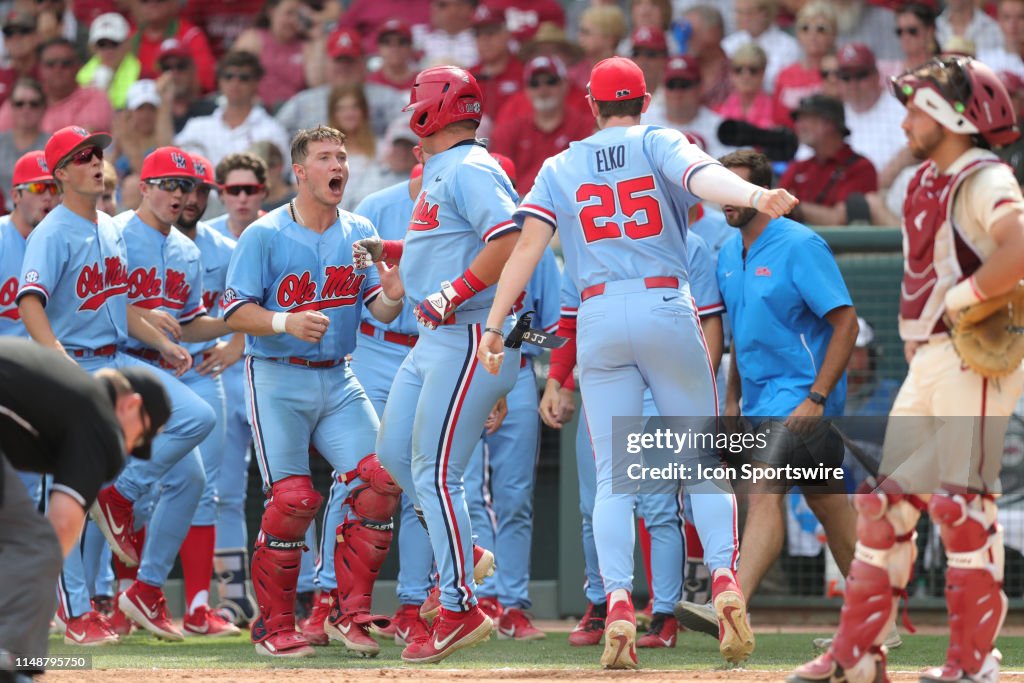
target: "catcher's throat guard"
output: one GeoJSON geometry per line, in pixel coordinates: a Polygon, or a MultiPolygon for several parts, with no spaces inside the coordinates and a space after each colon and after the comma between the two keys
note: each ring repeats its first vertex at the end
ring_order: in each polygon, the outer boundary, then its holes
{"type": "Polygon", "coordinates": [[[568,339],[540,330],[531,327],[533,311],[527,311],[520,316],[515,326],[505,339],[504,346],[508,348],[517,349],[521,347],[524,342],[548,349],[557,349],[564,345],[568,339]]]}

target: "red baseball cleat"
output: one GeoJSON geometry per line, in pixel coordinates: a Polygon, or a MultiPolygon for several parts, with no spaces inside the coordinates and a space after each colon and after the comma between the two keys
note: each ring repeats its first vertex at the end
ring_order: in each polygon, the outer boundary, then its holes
{"type": "Polygon", "coordinates": [[[504,611],[500,601],[495,597],[478,597],[477,604],[480,609],[491,618],[496,627],[498,622],[504,611]]]}
{"type": "Polygon", "coordinates": [[[635,614],[631,599],[616,601],[610,608],[606,619],[605,638],[605,645],[600,662],[603,667],[609,669],[637,669],[636,636],[635,614]]]}
{"type": "Polygon", "coordinates": [[[435,663],[441,661],[460,649],[471,647],[488,639],[493,628],[491,620],[480,608],[475,606],[466,612],[456,612],[441,608],[438,619],[433,624],[428,638],[408,645],[402,652],[403,661],[414,663],[435,663]]]}
{"type": "Polygon", "coordinates": [[[504,611],[498,623],[498,640],[513,639],[519,641],[529,641],[546,639],[546,634],[532,624],[530,617],[520,609],[511,608],[504,611]]]}
{"type": "Polygon", "coordinates": [[[117,605],[120,593],[115,599],[114,605],[115,605],[113,614],[108,620],[115,633],[119,636],[126,636],[131,634],[135,629],[135,625],[117,605]]]}
{"type": "Polygon", "coordinates": [[[109,645],[119,642],[119,637],[113,630],[106,618],[97,612],[91,611],[81,616],[68,620],[64,634],[64,640],[65,644],[95,647],[109,645]]]}
{"type": "MultiPolygon", "coordinates": [[[[494,574],[496,566],[492,552],[473,544],[474,569],[473,574],[475,584],[479,585],[488,577],[494,574]]],[[[420,609],[420,617],[430,620],[435,618],[441,605],[440,600],[440,588],[435,584],[431,589],[426,599],[420,609]]]]}
{"type": "Polygon", "coordinates": [[[136,567],[139,563],[139,556],[135,546],[133,503],[118,492],[114,486],[110,485],[99,491],[96,501],[90,510],[90,516],[107,540],[113,553],[128,567],[136,567]]]}
{"type": "Polygon", "coordinates": [[[311,646],[325,646],[329,644],[329,638],[323,627],[330,611],[331,599],[329,591],[319,591],[315,597],[311,611],[308,617],[299,621],[298,626],[299,630],[311,646]]]}
{"type": "Polygon", "coordinates": [[[637,648],[675,648],[677,640],[678,623],[673,615],[658,613],[654,613],[646,634],[638,639],[637,648]]]}
{"type": "Polygon", "coordinates": [[[649,601],[647,605],[641,610],[635,611],[635,621],[638,627],[645,628],[649,627],[653,619],[653,601],[649,601]]]}
{"type": "MultiPolygon", "coordinates": [[[[258,642],[254,643],[255,651],[260,655],[284,658],[297,658],[314,656],[315,652],[306,639],[297,631],[281,631],[266,637],[258,642]]],[[[261,615],[253,624],[253,633],[258,634],[263,627],[263,619],[261,615]]]]}
{"type": "Polygon", "coordinates": [[[212,637],[229,637],[239,635],[241,632],[239,628],[212,610],[206,605],[201,605],[183,620],[183,629],[186,635],[212,637]]]}
{"type": "Polygon", "coordinates": [[[160,639],[171,641],[182,641],[184,637],[171,621],[166,604],[166,600],[160,588],[152,587],[137,581],[118,597],[118,605],[128,618],[160,639]]]}
{"type": "Polygon", "coordinates": [[[405,646],[417,642],[426,640],[430,634],[430,628],[426,621],[419,615],[420,608],[416,605],[401,605],[396,612],[392,622],[395,630],[394,637],[395,644],[405,646]]]}
{"type": "Polygon", "coordinates": [[[571,646],[594,646],[599,645],[605,629],[605,620],[607,613],[607,603],[596,605],[588,602],[587,610],[570,634],[568,640],[571,646]]]}
{"type": "Polygon", "coordinates": [[[754,650],[755,640],[747,615],[745,599],[736,581],[735,575],[731,570],[723,568],[714,572],[712,583],[713,605],[719,621],[720,654],[730,663],[739,664],[748,658],[754,650]]]}

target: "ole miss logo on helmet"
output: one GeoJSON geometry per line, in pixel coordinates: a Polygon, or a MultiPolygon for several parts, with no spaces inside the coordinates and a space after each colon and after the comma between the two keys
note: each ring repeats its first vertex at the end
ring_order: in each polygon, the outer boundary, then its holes
{"type": "MultiPolygon", "coordinates": [[[[111,297],[126,293],[128,289],[128,273],[126,265],[123,260],[118,257],[107,257],[102,268],[98,262],[84,267],[80,273],[76,285],[76,294],[82,301],[79,307],[79,311],[89,310],[93,311],[97,310],[111,297]]],[[[31,272],[25,275],[28,279],[31,272]]]]}
{"type": "Polygon", "coordinates": [[[20,319],[19,308],[15,306],[16,296],[18,292],[18,277],[11,277],[0,288],[0,318],[16,321],[20,319]]]}
{"type": "Polygon", "coordinates": [[[414,208],[409,226],[409,230],[420,231],[427,231],[435,229],[439,226],[437,217],[439,206],[438,204],[431,205],[426,198],[426,192],[421,192],[418,201],[414,208]]]}
{"type": "Polygon", "coordinates": [[[164,279],[159,278],[158,270],[154,267],[147,269],[141,268],[133,269],[128,278],[128,293],[129,299],[133,304],[146,309],[154,309],[162,306],[171,309],[182,310],[189,299],[191,288],[187,281],[185,273],[167,268],[164,279]]]}
{"type": "Polygon", "coordinates": [[[325,267],[323,285],[318,294],[316,282],[308,270],[300,275],[289,274],[281,282],[276,293],[276,302],[282,309],[292,312],[311,310],[319,310],[352,305],[356,303],[361,292],[365,275],[356,273],[352,265],[330,266],[325,267]]]}

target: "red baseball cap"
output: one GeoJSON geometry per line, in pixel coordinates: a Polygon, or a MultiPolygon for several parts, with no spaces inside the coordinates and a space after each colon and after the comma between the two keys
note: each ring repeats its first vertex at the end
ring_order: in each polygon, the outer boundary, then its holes
{"type": "Polygon", "coordinates": [[[638,27],[632,32],[630,40],[634,48],[638,48],[665,51],[667,52],[668,48],[666,37],[664,31],[655,27],[638,27]]]}
{"type": "Polygon", "coordinates": [[[153,150],[143,161],[139,180],[180,177],[197,179],[191,155],[178,147],[166,146],[153,150]]]}
{"type": "Polygon", "coordinates": [[[53,181],[53,177],[45,158],[45,153],[41,149],[27,153],[19,158],[13,167],[12,187],[35,182],[46,182],[53,181]]]}
{"type": "Polygon", "coordinates": [[[524,80],[528,82],[534,75],[541,73],[547,73],[552,74],[563,80],[566,78],[566,71],[564,63],[558,57],[538,56],[529,61],[524,70],[524,80]]]}
{"type": "Polygon", "coordinates": [[[413,39],[411,28],[408,23],[400,19],[390,19],[381,25],[377,33],[377,40],[379,41],[386,34],[396,33],[409,40],[413,39]]]}
{"type": "Polygon", "coordinates": [[[196,153],[191,153],[191,158],[195,172],[195,176],[199,179],[200,184],[204,184],[214,188],[220,188],[215,179],[214,170],[214,166],[207,158],[196,153]]]}
{"type": "Polygon", "coordinates": [[[867,69],[872,70],[876,68],[876,57],[870,47],[862,43],[848,43],[840,48],[837,55],[839,70],[860,70],[867,69]]]}
{"type": "Polygon", "coordinates": [[[512,159],[505,155],[491,152],[491,156],[497,161],[502,169],[509,178],[514,186],[517,184],[517,170],[515,164],[512,159]]]}
{"type": "Polygon", "coordinates": [[[45,157],[46,163],[51,173],[58,169],[65,160],[74,152],[84,147],[93,146],[104,149],[110,145],[112,141],[111,135],[105,132],[90,133],[87,129],[77,126],[68,126],[57,131],[50,137],[45,147],[45,157]]]}
{"type": "Polygon", "coordinates": [[[333,60],[342,57],[361,58],[363,55],[359,36],[351,30],[346,28],[340,28],[331,33],[327,41],[327,53],[333,60]]]}
{"type": "Polygon", "coordinates": [[[592,98],[597,101],[611,101],[633,99],[645,96],[647,92],[643,73],[639,66],[629,59],[615,56],[603,60],[593,67],[588,85],[588,89],[592,98]]]}
{"type": "Polygon", "coordinates": [[[473,27],[478,27],[494,25],[506,26],[506,20],[504,12],[493,8],[485,4],[479,4],[473,14],[472,21],[473,27]]]}
{"type": "Polygon", "coordinates": [[[671,58],[667,63],[664,78],[666,82],[673,79],[682,79],[700,82],[702,79],[702,74],[696,58],[690,55],[684,55],[671,58]]]}
{"type": "Polygon", "coordinates": [[[163,58],[172,56],[192,60],[192,56],[184,44],[176,38],[166,38],[160,45],[156,61],[159,63],[163,58]]]}

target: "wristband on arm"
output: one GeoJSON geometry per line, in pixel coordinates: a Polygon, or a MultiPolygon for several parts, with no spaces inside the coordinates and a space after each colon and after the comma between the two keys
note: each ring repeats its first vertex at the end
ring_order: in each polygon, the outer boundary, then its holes
{"type": "Polygon", "coordinates": [[[453,307],[457,307],[487,287],[487,285],[476,276],[467,268],[462,275],[451,282],[451,286],[455,290],[456,296],[452,300],[453,307]]]}
{"type": "Polygon", "coordinates": [[[404,240],[382,240],[381,260],[390,265],[395,264],[401,259],[404,247],[404,240]]]}
{"type": "Polygon", "coordinates": [[[576,344],[576,330],[577,322],[576,318],[561,317],[556,335],[570,340],[561,347],[551,351],[550,357],[548,378],[556,380],[565,388],[568,382],[572,381],[572,372],[576,362],[577,351],[576,344]]]}

